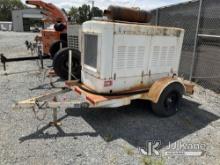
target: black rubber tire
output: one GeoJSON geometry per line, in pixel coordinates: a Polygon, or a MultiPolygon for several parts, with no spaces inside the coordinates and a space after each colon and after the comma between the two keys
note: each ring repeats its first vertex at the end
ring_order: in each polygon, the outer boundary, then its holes
{"type": "Polygon", "coordinates": [[[159,101],[156,103],[152,103],[152,109],[154,113],[158,116],[163,117],[169,117],[175,114],[179,109],[179,104],[184,92],[184,86],[179,83],[173,83],[166,87],[160,96],[159,101]]]}
{"type": "Polygon", "coordinates": [[[62,48],[66,48],[67,46],[67,42],[63,40],[59,40],[61,41],[56,41],[53,43],[52,44],[50,47],[49,51],[52,59],[53,59],[55,55],[60,49],[60,42],[62,44],[62,48]]]}
{"type": "Polygon", "coordinates": [[[81,55],[79,51],[74,49],[69,48],[65,48],[60,50],[59,50],[54,57],[53,62],[53,67],[56,74],[62,79],[67,80],[68,78],[68,66],[69,50],[72,50],[72,74],[75,76],[72,76],[72,79],[81,79],[81,55]]]}
{"type": "Polygon", "coordinates": [[[54,25],[54,29],[59,32],[61,32],[67,27],[62,23],[57,23],[54,25]]]}

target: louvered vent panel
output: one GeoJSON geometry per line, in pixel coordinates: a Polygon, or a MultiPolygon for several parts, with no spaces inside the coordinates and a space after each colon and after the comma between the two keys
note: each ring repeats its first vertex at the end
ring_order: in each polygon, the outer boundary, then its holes
{"type": "Polygon", "coordinates": [[[117,50],[117,56],[114,57],[114,63],[113,65],[114,69],[121,69],[142,68],[144,66],[145,56],[145,47],[143,46],[136,47],[134,46],[128,46],[130,47],[123,46],[119,46],[117,50]]]}
{"type": "Polygon", "coordinates": [[[175,64],[176,56],[175,58],[176,51],[176,47],[174,46],[154,46],[153,49],[151,61],[151,67],[155,69],[160,67],[171,67],[175,64]]]}
{"type": "Polygon", "coordinates": [[[159,65],[162,66],[166,66],[167,65],[167,61],[168,47],[167,46],[163,46],[161,50],[160,55],[159,65]]]}
{"type": "Polygon", "coordinates": [[[142,68],[144,65],[145,60],[144,59],[145,51],[145,47],[143,46],[139,46],[138,49],[136,59],[136,67],[138,67],[142,68]]]}
{"type": "Polygon", "coordinates": [[[135,62],[136,58],[136,47],[132,46],[130,46],[129,48],[128,46],[127,59],[127,68],[134,68],[136,67],[135,63],[136,65],[136,60],[135,62]]]}
{"type": "Polygon", "coordinates": [[[126,68],[126,46],[119,46],[117,50],[117,57],[113,60],[115,61],[114,64],[114,68],[118,69],[122,69],[126,68]]]}
{"type": "Polygon", "coordinates": [[[74,36],[70,35],[68,37],[68,47],[73,48],[77,50],[79,49],[79,41],[78,36],[74,36]]]}
{"type": "Polygon", "coordinates": [[[153,49],[152,57],[151,62],[152,67],[154,67],[158,66],[158,63],[160,55],[160,47],[158,46],[154,46],[153,49]]]}
{"type": "Polygon", "coordinates": [[[169,46],[169,49],[167,61],[167,65],[173,66],[175,62],[175,55],[176,53],[175,46],[171,46],[170,48],[169,46]]]}

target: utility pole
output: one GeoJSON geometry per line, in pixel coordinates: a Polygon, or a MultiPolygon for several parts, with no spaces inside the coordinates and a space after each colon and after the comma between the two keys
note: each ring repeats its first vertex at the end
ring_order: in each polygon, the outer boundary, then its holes
{"type": "Polygon", "coordinates": [[[89,0],[88,2],[92,4],[92,8],[94,8],[95,2],[94,0],[89,0]]]}
{"type": "Polygon", "coordinates": [[[93,10],[95,3],[95,2],[96,1],[92,0],[87,1],[92,4],[92,9],[91,7],[92,14],[92,18],[94,15],[93,10]]]}

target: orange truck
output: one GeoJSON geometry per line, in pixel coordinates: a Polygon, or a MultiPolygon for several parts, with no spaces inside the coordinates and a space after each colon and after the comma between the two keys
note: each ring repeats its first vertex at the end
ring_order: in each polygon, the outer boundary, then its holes
{"type": "Polygon", "coordinates": [[[26,3],[26,4],[33,5],[40,9],[42,9],[42,13],[44,16],[43,22],[47,23],[54,24],[54,28],[50,29],[43,29],[41,32],[41,36],[36,37],[38,41],[41,41],[43,46],[43,54],[46,55],[50,55],[53,59],[53,57],[58,50],[62,47],[67,47],[67,31],[66,33],[68,19],[64,12],[53,4],[51,3],[47,3],[40,0],[27,0],[26,3]]]}

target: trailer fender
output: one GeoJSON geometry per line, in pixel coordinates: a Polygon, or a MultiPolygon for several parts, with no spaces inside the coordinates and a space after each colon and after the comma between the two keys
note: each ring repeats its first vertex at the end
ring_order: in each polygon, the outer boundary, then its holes
{"type": "Polygon", "coordinates": [[[149,100],[153,102],[153,103],[157,103],[158,102],[160,97],[162,93],[168,86],[173,85],[177,83],[179,85],[181,85],[182,89],[181,93],[184,94],[186,90],[184,85],[178,78],[166,77],[164,78],[163,78],[159,80],[158,80],[154,83],[153,84],[149,90],[148,94],[147,95],[149,100]]]}

